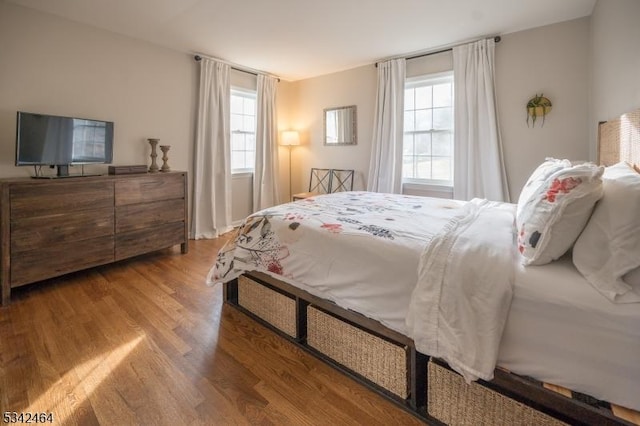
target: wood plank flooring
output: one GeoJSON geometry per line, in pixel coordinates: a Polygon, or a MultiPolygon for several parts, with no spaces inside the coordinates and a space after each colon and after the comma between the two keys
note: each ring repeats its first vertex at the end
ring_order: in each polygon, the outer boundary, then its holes
{"type": "Polygon", "coordinates": [[[422,424],[419,420],[300,349],[222,302],[222,288],[204,286],[205,277],[225,239],[190,241],[189,254],[181,255],[178,247],[13,290],[11,305],[0,308],[0,415],[5,412],[53,413],[54,425],[122,425],[243,424],[278,425],[331,424],[403,425],[422,424]]]}

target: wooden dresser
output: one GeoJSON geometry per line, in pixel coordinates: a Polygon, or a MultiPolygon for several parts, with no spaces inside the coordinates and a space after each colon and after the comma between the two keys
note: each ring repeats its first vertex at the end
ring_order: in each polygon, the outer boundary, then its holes
{"type": "Polygon", "coordinates": [[[0,179],[0,284],[3,304],[8,303],[12,288],[83,269],[116,261],[179,244],[183,254],[188,251],[187,208],[187,172],[170,172],[166,173],[84,177],[46,180],[40,179],[0,179]]]}

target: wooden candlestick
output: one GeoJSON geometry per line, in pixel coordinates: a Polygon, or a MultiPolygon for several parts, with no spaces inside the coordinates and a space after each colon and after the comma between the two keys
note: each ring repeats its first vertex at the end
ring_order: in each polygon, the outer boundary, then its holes
{"type": "Polygon", "coordinates": [[[159,168],[156,161],[157,155],[157,153],[156,148],[159,141],[159,139],[151,138],[147,140],[151,146],[151,165],[149,169],[149,172],[154,173],[159,171],[159,168]]]}
{"type": "Polygon", "coordinates": [[[162,172],[169,172],[170,168],[168,164],[168,158],[167,153],[170,149],[170,145],[161,145],[160,148],[163,154],[162,161],[163,159],[163,164],[160,170],[162,172]]]}

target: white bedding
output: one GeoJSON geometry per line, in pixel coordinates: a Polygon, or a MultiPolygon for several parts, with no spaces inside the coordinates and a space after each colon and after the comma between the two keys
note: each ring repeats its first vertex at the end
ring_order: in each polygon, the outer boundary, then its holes
{"type": "Polygon", "coordinates": [[[542,381],[558,385],[640,411],[640,304],[613,304],[597,292],[579,273],[572,264],[570,257],[565,257],[548,265],[528,267],[519,265],[516,270],[514,294],[508,319],[504,331],[498,357],[498,365],[518,374],[530,376],[542,381]]]}
{"type": "Polygon", "coordinates": [[[419,351],[442,358],[468,381],[493,378],[498,346],[511,299],[513,262],[510,254],[515,250],[514,205],[477,200],[468,203],[440,199],[364,192],[349,192],[316,197],[263,210],[246,219],[236,239],[222,249],[208,278],[210,282],[227,281],[246,271],[266,272],[324,298],[335,301],[339,306],[357,311],[411,337],[419,351]]]}
{"type": "MultiPolygon", "coordinates": [[[[230,263],[223,252],[208,279],[210,283],[229,281],[244,271],[258,270],[376,320],[393,330],[409,336],[410,331],[405,324],[412,292],[417,283],[420,255],[427,245],[464,206],[463,202],[419,197],[375,195],[371,198],[365,193],[348,193],[325,197],[316,197],[295,203],[299,211],[284,224],[270,223],[273,229],[280,227],[280,244],[268,256],[258,259],[254,256],[247,261],[230,263]],[[342,222],[322,216],[320,202],[332,204],[348,217],[373,226],[363,232],[356,223],[342,222]],[[314,244],[298,246],[303,255],[294,260],[288,250],[298,243],[296,232],[304,232],[314,244]],[[384,230],[384,224],[392,221],[395,238],[371,238],[371,230],[384,230]],[[291,224],[306,221],[312,226],[289,229],[291,224]],[[417,214],[418,210],[431,211],[424,217],[417,214]],[[348,206],[344,197],[356,198],[348,206]],[[390,199],[396,204],[392,209],[388,205],[390,199]],[[339,240],[340,250],[334,247],[339,240]]],[[[640,409],[640,304],[615,305],[604,298],[583,279],[567,258],[546,265],[525,267],[514,259],[515,283],[511,305],[497,356],[497,364],[517,374],[527,375],[630,408],[640,409]]],[[[273,215],[285,214],[286,208],[279,206],[268,211],[273,215]]],[[[235,253],[234,247],[227,247],[227,255],[235,253]]]]}
{"type": "Polygon", "coordinates": [[[316,296],[333,301],[339,306],[356,311],[380,322],[391,329],[407,335],[405,322],[411,294],[417,281],[420,255],[427,244],[463,206],[465,202],[442,199],[361,192],[348,192],[314,197],[268,209],[246,220],[241,233],[252,236],[249,242],[247,237],[226,246],[219,254],[216,264],[211,270],[208,279],[209,284],[229,281],[245,271],[260,271],[303,289],[316,296]]]}

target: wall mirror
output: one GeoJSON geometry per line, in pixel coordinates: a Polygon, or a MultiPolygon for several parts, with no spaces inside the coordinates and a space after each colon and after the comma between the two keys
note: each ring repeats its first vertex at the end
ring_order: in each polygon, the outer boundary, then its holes
{"type": "Polygon", "coordinates": [[[355,145],[357,141],[356,105],[324,109],[324,145],[355,145]]]}

